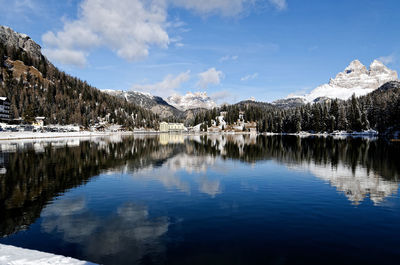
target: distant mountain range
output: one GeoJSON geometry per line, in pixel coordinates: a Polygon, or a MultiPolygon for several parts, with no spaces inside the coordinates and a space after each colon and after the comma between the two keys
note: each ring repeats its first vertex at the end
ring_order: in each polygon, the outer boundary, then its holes
{"type": "Polygon", "coordinates": [[[176,117],[181,115],[182,111],[178,109],[166,102],[163,98],[146,93],[134,91],[109,90],[101,90],[104,92],[117,97],[125,99],[129,102],[150,110],[162,118],[166,118],[172,116],[176,117]]]}
{"type": "Polygon", "coordinates": [[[193,114],[206,109],[211,109],[218,106],[205,92],[190,93],[190,92],[183,96],[177,95],[169,97],[165,101],[163,98],[146,93],[137,91],[106,90],[101,90],[110,95],[127,100],[128,102],[150,110],[164,119],[173,117],[176,118],[190,119],[193,115],[193,114]]]}
{"type": "MultiPolygon", "coordinates": [[[[346,67],[344,71],[337,74],[335,78],[330,79],[329,83],[319,86],[306,95],[291,96],[287,98],[277,100],[271,103],[244,101],[235,104],[242,104],[246,102],[253,105],[268,104],[276,107],[285,109],[297,107],[309,103],[324,102],[328,100],[337,98],[343,100],[349,99],[354,94],[357,96],[365,95],[377,89],[387,82],[398,80],[397,72],[386,67],[382,62],[375,60],[371,63],[369,70],[358,60],[354,60],[346,67]]],[[[218,106],[205,92],[188,93],[182,96],[178,95],[170,96],[165,100],[161,98],[145,93],[129,91],[130,92],[119,92],[106,91],[108,93],[122,97],[129,95],[128,101],[150,109],[159,115],[164,118],[173,115],[182,115],[182,112],[193,109],[211,109],[218,106]]]]}

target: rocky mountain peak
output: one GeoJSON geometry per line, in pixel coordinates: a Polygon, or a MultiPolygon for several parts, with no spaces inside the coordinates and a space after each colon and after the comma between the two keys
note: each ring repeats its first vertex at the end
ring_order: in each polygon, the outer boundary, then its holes
{"type": "Polygon", "coordinates": [[[344,72],[347,74],[352,74],[357,73],[357,74],[361,73],[365,73],[365,75],[368,71],[365,65],[364,65],[357,59],[353,61],[345,68],[344,72]]]}
{"type": "Polygon", "coordinates": [[[387,67],[380,61],[376,60],[375,60],[371,63],[370,68],[370,74],[392,74],[392,72],[396,73],[397,74],[396,72],[391,70],[387,67]]]}
{"type": "Polygon", "coordinates": [[[20,33],[16,32],[12,29],[6,26],[1,26],[0,24],[0,42],[4,44],[6,46],[17,47],[22,49],[31,55],[33,58],[38,60],[41,59],[42,55],[41,51],[41,47],[28,36],[25,34],[20,33]]]}
{"type": "Polygon", "coordinates": [[[347,74],[362,73],[366,73],[368,72],[367,67],[366,67],[358,60],[353,60],[344,70],[344,72],[347,74]]]}
{"type": "Polygon", "coordinates": [[[167,102],[171,105],[183,111],[200,108],[210,109],[216,107],[217,105],[207,94],[206,92],[188,92],[187,94],[182,96],[180,95],[175,95],[168,97],[167,102]]]}

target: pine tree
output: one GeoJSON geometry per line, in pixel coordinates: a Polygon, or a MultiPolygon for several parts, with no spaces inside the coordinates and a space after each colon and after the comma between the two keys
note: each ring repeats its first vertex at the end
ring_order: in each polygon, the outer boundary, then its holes
{"type": "Polygon", "coordinates": [[[348,121],[346,115],[345,107],[343,106],[342,105],[339,109],[339,111],[338,118],[336,124],[337,122],[337,130],[343,131],[347,131],[348,127],[348,121]]]}
{"type": "Polygon", "coordinates": [[[353,93],[353,95],[351,99],[350,118],[351,130],[356,131],[361,131],[363,127],[362,124],[361,117],[361,113],[357,99],[353,93]]]}
{"type": "Polygon", "coordinates": [[[321,130],[321,115],[319,106],[316,104],[314,104],[312,110],[312,130],[316,132],[320,132],[321,130]]]}
{"type": "Polygon", "coordinates": [[[332,104],[329,113],[331,117],[330,118],[331,124],[333,119],[334,121],[334,125],[330,124],[330,128],[333,130],[337,130],[338,129],[339,107],[338,100],[336,99],[332,101],[332,104]]]}
{"type": "Polygon", "coordinates": [[[363,111],[361,118],[362,128],[363,130],[367,130],[370,129],[370,124],[367,118],[367,114],[364,112],[363,111]]]}

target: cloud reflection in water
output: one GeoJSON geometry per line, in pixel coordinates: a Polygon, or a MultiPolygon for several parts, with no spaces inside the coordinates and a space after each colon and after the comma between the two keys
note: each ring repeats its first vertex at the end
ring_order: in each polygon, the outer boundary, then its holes
{"type": "Polygon", "coordinates": [[[56,201],[52,204],[48,205],[43,211],[42,216],[43,220],[41,225],[44,232],[49,233],[57,232],[61,234],[64,241],[79,244],[85,257],[95,262],[106,263],[108,259],[117,260],[122,263],[134,263],[150,254],[152,260],[162,258],[165,249],[161,238],[168,230],[169,222],[167,217],[150,218],[147,207],[131,203],[126,203],[119,207],[115,213],[104,218],[95,214],[88,209],[84,197],[79,198],[65,199],[61,201],[56,201]]]}

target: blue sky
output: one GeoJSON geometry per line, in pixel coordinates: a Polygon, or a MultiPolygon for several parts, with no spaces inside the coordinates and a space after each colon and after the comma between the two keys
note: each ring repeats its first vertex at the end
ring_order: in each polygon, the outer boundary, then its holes
{"type": "Polygon", "coordinates": [[[44,52],[56,66],[70,74],[76,76],[101,89],[139,90],[166,97],[174,93],[183,94],[187,92],[205,91],[219,102],[234,102],[252,97],[260,101],[271,101],[293,93],[302,94],[329,80],[353,60],[358,59],[368,66],[375,58],[381,58],[392,69],[399,70],[400,24],[399,16],[400,2],[396,0],[231,0],[120,0],[0,0],[0,5],[5,10],[0,17],[0,24],[8,26],[19,32],[26,33],[42,46],[44,52]]]}

